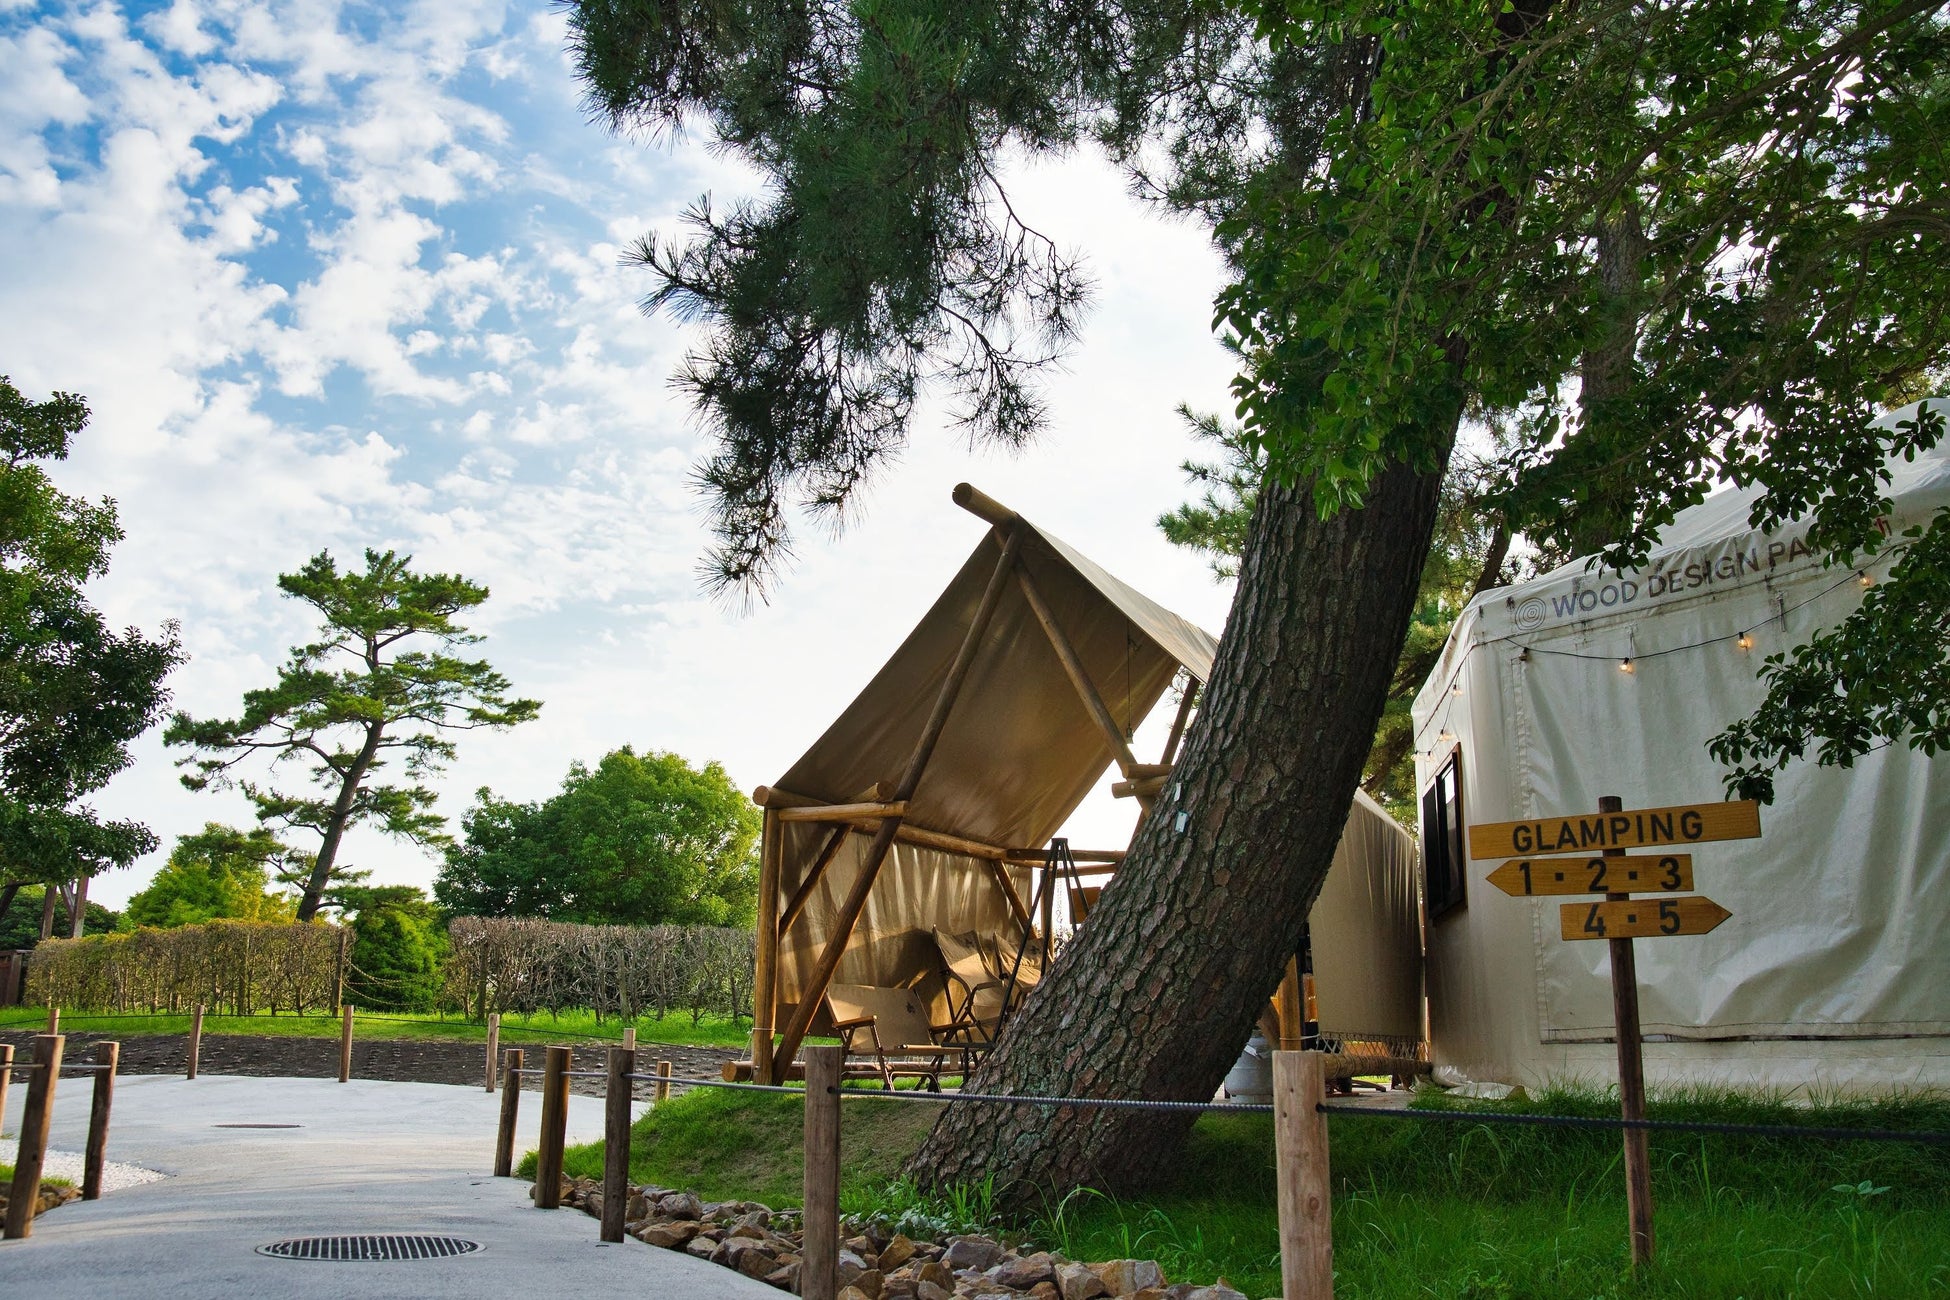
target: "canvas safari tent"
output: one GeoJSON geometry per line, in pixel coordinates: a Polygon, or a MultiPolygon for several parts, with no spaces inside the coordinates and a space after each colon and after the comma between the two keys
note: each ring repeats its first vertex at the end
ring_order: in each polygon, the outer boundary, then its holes
{"type": "MultiPolygon", "coordinates": [[[[1627,810],[1720,800],[1725,772],[1706,754],[1706,741],[1760,703],[1759,663],[1843,619],[1895,557],[1888,549],[1864,572],[1833,567],[1808,542],[1805,521],[1766,535],[1747,524],[1753,493],[1726,489],[1674,519],[1642,570],[1623,574],[1572,563],[1526,584],[1485,593],[1464,612],[1414,706],[1427,889],[1427,990],[1432,1060],[1476,1080],[1533,1084],[1548,1078],[1615,1079],[1607,945],[1561,939],[1558,900],[1509,898],[1484,880],[1498,862],[1463,859],[1468,825],[1596,811],[1600,795],[1620,795],[1627,810]]],[[[1848,770],[1797,760],[1778,775],[1776,802],[1761,811],[1762,838],[1700,845],[1693,852],[1696,889],[1733,915],[1709,934],[1636,943],[1647,1080],[1854,1088],[1950,1084],[1950,779],[1950,765],[1898,744],[1866,755],[1848,770]]],[[[1890,464],[1890,536],[1950,505],[1950,448],[1890,464]]]]}
{"type": "MultiPolygon", "coordinates": [[[[914,989],[944,1021],[947,997],[935,931],[976,936],[992,950],[1019,948],[1050,840],[1115,762],[1121,769],[1115,791],[1147,809],[1165,788],[1198,686],[1208,678],[1217,646],[1210,634],[1147,598],[1047,531],[963,484],[953,499],[991,526],[929,611],[858,696],[777,782],[754,793],[764,810],[752,1062],[731,1072],[783,1080],[807,1031],[822,1028],[821,996],[832,983],[914,989]],[[1158,762],[1139,763],[1129,739],[1176,679],[1182,682],[1171,731],[1158,762]]],[[[1420,1043],[1419,935],[1414,840],[1370,800],[1355,807],[1332,875],[1313,916],[1319,1018],[1351,1035],[1420,1043]]],[[[1073,850],[1082,873],[1114,881],[1122,847],[1073,850]]],[[[1289,1005],[1300,1004],[1298,975],[1289,1005]]]]}

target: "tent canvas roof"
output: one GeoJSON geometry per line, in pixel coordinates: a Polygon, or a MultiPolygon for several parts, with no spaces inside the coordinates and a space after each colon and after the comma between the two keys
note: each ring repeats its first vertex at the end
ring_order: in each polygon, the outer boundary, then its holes
{"type": "MultiPolygon", "coordinates": [[[[1111,744],[1094,725],[1021,588],[1007,583],[935,750],[907,810],[907,823],[1011,849],[1039,846],[1058,830],[1113,761],[1111,744]]],[[[834,804],[856,799],[876,784],[890,790],[902,774],[1001,554],[994,534],[984,537],[938,599],[873,679],[777,784],[785,791],[834,804]]],[[[1019,562],[1039,588],[1115,721],[1132,730],[1156,704],[1181,666],[1202,682],[1209,674],[1217,643],[1209,633],[1154,602],[1042,528],[1021,519],[1026,534],[1019,562]]]]}

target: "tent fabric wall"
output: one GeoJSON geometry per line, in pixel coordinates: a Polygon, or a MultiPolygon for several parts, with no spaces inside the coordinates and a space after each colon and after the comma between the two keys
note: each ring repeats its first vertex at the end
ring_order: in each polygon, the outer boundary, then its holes
{"type": "MultiPolygon", "coordinates": [[[[1678,517],[1644,569],[1624,574],[1571,565],[1523,586],[1485,594],[1461,619],[1414,709],[1424,784],[1455,749],[1461,752],[1465,818],[1473,824],[1595,809],[1600,794],[1620,794],[1628,808],[1718,800],[1725,775],[1704,750],[1707,740],[1760,703],[1759,662],[1842,620],[1863,596],[1854,570],[1834,567],[1808,544],[1805,522],[1765,535],[1745,525],[1751,495],[1727,492],[1678,517]]],[[[1696,890],[1729,908],[1734,916],[1707,936],[1640,942],[1637,957],[1649,1076],[1655,1079],[1854,1083],[1950,1082],[1950,863],[1950,767],[1901,745],[1868,754],[1847,770],[1796,761],[1780,774],[1760,840],[1700,845],[1694,852],[1696,890]]],[[[1465,906],[1430,921],[1427,945],[1430,1034],[1435,1059],[1481,1078],[1518,1082],[1608,1069],[1612,1025],[1606,945],[1559,938],[1558,901],[1509,899],[1483,881],[1496,862],[1471,862],[1465,906]]],[[[1892,535],[1950,505],[1950,455],[1943,449],[1892,465],[1892,535]]]]}
{"type": "Polygon", "coordinates": [[[1418,855],[1414,838],[1369,796],[1359,790],[1327,877],[1309,917],[1318,1022],[1323,1036],[1346,1039],[1421,1041],[1423,1034],[1420,905],[1418,887],[1418,855]]]}

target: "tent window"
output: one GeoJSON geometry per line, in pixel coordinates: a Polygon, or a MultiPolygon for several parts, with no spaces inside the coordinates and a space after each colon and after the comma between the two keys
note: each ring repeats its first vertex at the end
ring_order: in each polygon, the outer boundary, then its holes
{"type": "Polygon", "coordinates": [[[1422,795],[1423,856],[1427,913],[1431,921],[1465,902],[1465,862],[1462,802],[1458,754],[1452,754],[1422,795]]]}

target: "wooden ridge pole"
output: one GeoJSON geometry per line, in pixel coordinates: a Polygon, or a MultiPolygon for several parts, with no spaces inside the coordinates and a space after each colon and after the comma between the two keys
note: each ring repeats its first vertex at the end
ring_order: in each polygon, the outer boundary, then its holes
{"type": "MultiPolygon", "coordinates": [[[[903,822],[899,817],[882,818],[857,877],[834,922],[834,932],[801,991],[801,996],[774,1056],[774,1083],[782,1066],[790,1067],[846,948],[879,871],[903,822]]],[[[911,800],[957,699],[985,633],[1018,560],[1027,529],[1019,526],[1009,529],[998,562],[964,636],[963,642],[940,688],[932,710],[891,801],[901,803],[911,800]]]]}
{"type": "Polygon", "coordinates": [[[19,1144],[4,1227],[4,1237],[17,1240],[29,1236],[38,1203],[39,1188],[52,1118],[52,1104],[65,1044],[63,1036],[53,1034],[36,1036],[33,1066],[19,1132],[19,1144]]]}
{"type": "Polygon", "coordinates": [[[354,1005],[348,1002],[342,1005],[342,1023],[340,1047],[338,1081],[342,1083],[349,1082],[351,1075],[352,1046],[354,1027],[354,1005]]]}
{"type": "Polygon", "coordinates": [[[1273,1081],[1277,1167],[1276,1174],[1283,1300],[1331,1300],[1333,1293],[1331,1218],[1331,1184],[1326,1116],[1319,1108],[1325,1097],[1324,1057],[1322,1053],[1278,1051],[1273,1054],[1273,1081]]]}
{"type": "Polygon", "coordinates": [[[803,1248],[800,1294],[806,1300],[835,1300],[840,1233],[839,1220],[840,1100],[838,1094],[845,1050],[839,1046],[823,1045],[808,1048],[805,1053],[806,1075],[804,1125],[803,1248]]]}
{"type": "Polygon", "coordinates": [[[199,1001],[194,1008],[188,1046],[187,1079],[194,1080],[198,1077],[205,1010],[205,1005],[199,1001]]]}
{"type": "Polygon", "coordinates": [[[1074,646],[1058,624],[1053,613],[1025,567],[1016,570],[1016,579],[1087,711],[1109,742],[1121,772],[1129,779],[1137,763],[1135,756],[1091,680],[1074,646]]]}
{"type": "Polygon", "coordinates": [[[85,1145],[83,1200],[95,1200],[101,1198],[103,1171],[115,1079],[119,1063],[119,1042],[105,1041],[96,1045],[95,1063],[103,1067],[94,1072],[89,1125],[85,1145]]]}
{"type": "MultiPolygon", "coordinates": [[[[1621,1114],[1627,1121],[1645,1118],[1645,1092],[1642,1056],[1642,1037],[1633,939],[1628,937],[1608,939],[1618,1061],[1621,1114]]],[[[1651,1263],[1655,1247],[1648,1136],[1645,1129],[1627,1128],[1622,1133],[1631,1257],[1634,1267],[1651,1263]]],[[[1622,812],[1622,798],[1608,795],[1599,797],[1600,814],[1622,812]]],[[[1625,856],[1625,849],[1603,849],[1604,857],[1625,856]]],[[[1609,893],[1607,901],[1629,900],[1630,894],[1609,893]]]]}
{"type": "Polygon", "coordinates": [[[634,1049],[621,1047],[608,1049],[606,1061],[605,1116],[605,1145],[600,1234],[601,1241],[619,1243],[624,1239],[625,1217],[629,1195],[629,1162],[630,1158],[632,1082],[629,1076],[634,1072],[634,1049]]]}
{"type": "Polygon", "coordinates": [[[508,1048],[505,1053],[501,1084],[502,1092],[493,1168],[494,1177],[511,1177],[513,1170],[513,1151],[517,1127],[521,1086],[523,1054],[521,1048],[508,1048]]]}
{"type": "Polygon", "coordinates": [[[560,1206],[563,1161],[570,1080],[568,1076],[571,1050],[568,1046],[549,1045],[545,1050],[541,1115],[534,1199],[537,1208],[554,1209],[560,1206]]]}
{"type": "MultiPolygon", "coordinates": [[[[784,927],[779,914],[780,871],[783,852],[783,828],[776,810],[764,809],[761,839],[761,870],[757,894],[751,1051],[755,1078],[765,1079],[770,1077],[777,1002],[779,940],[784,927]]],[[[835,829],[829,839],[843,840],[847,832],[843,826],[835,829]]]]}

